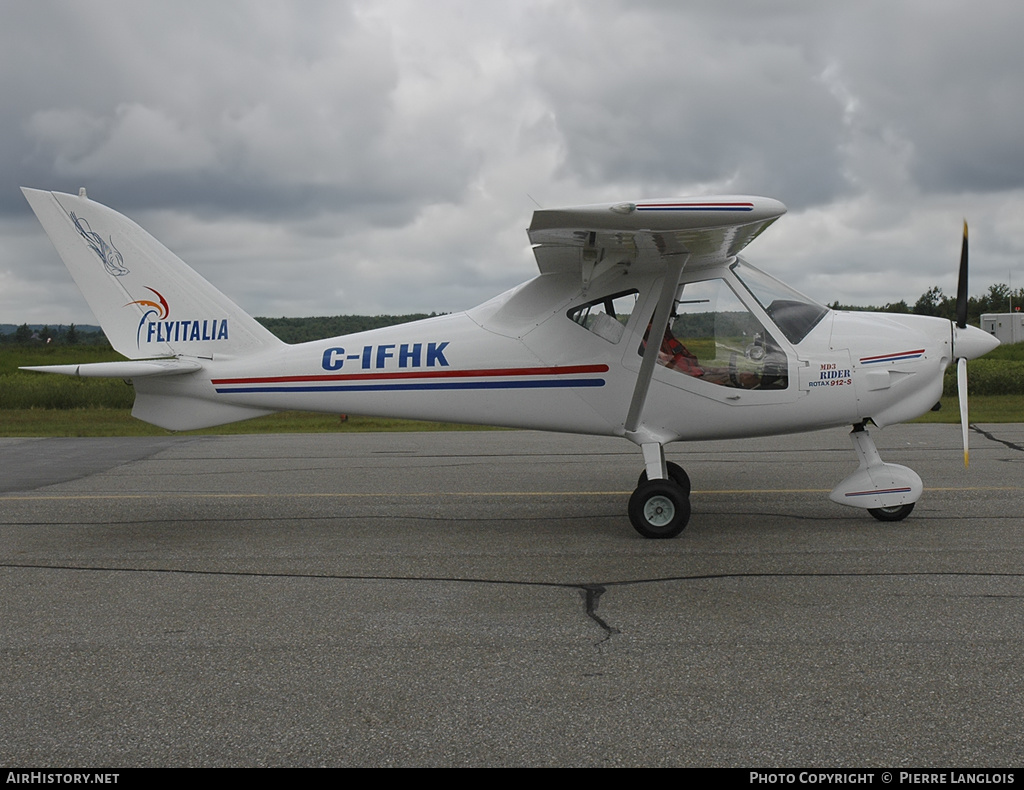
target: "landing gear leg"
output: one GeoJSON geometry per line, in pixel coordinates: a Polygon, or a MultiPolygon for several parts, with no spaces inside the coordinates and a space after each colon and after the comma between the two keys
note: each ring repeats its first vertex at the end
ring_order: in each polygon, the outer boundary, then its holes
{"type": "Polygon", "coordinates": [[[689,493],[690,489],[689,478],[679,465],[666,463],[663,445],[656,443],[644,443],[642,447],[646,468],[640,479],[638,486],[631,496],[629,504],[629,517],[634,528],[645,538],[660,539],[676,537],[687,525],[690,515],[689,493]]]}

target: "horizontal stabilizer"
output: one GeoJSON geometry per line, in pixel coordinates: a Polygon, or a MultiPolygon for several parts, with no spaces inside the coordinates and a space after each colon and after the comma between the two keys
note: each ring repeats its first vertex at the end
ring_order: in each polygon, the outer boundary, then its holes
{"type": "Polygon", "coordinates": [[[202,369],[202,365],[192,360],[174,359],[156,359],[137,361],[120,361],[74,365],[28,366],[20,368],[24,370],[90,378],[118,378],[122,379],[177,375],[194,372],[202,369]]]}

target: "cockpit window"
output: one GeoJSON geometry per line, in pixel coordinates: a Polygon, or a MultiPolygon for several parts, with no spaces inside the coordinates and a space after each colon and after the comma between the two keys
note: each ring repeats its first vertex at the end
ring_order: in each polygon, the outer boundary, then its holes
{"type": "Polygon", "coordinates": [[[634,309],[638,298],[638,291],[634,289],[629,291],[609,295],[572,308],[566,313],[571,320],[610,343],[617,343],[622,338],[626,324],[634,309]]]}
{"type": "MultiPolygon", "coordinates": [[[[776,390],[786,389],[788,385],[788,361],[785,353],[759,320],[740,300],[723,279],[714,279],[685,284],[674,306],[674,313],[660,343],[658,362],[662,366],[715,385],[745,389],[776,390]]],[[[638,351],[642,356],[648,341],[649,325],[638,351]]]]}
{"type": "Polygon", "coordinates": [[[786,338],[793,344],[798,344],[827,313],[828,309],[761,271],[747,264],[737,261],[731,268],[735,275],[757,301],[786,338]]]}

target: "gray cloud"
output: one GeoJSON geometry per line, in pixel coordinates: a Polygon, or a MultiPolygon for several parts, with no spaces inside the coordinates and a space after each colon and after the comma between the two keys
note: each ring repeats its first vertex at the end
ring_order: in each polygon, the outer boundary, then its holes
{"type": "Polygon", "coordinates": [[[378,0],[371,2],[159,2],[43,0],[27,3],[0,0],[0,90],[0,168],[10,179],[0,192],[0,220],[8,241],[0,250],[0,320],[88,321],[16,188],[20,184],[72,192],[84,184],[92,196],[132,216],[252,312],[277,315],[464,309],[529,276],[534,269],[524,232],[535,198],[547,206],[690,193],[751,192],[782,198],[792,212],[751,248],[749,257],[819,298],[879,302],[915,297],[936,281],[946,287],[959,216],[975,221],[975,281],[981,288],[1018,266],[1024,235],[1016,220],[1024,200],[1022,154],[1015,135],[1024,120],[1024,83],[1016,36],[1024,10],[1009,1],[812,4],[801,2],[526,2],[378,0]]]}

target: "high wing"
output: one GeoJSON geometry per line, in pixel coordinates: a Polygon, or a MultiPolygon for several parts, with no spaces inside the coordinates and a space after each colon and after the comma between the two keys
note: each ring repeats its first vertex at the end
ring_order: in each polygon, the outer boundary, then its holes
{"type": "Polygon", "coordinates": [[[701,266],[727,259],[737,254],[787,210],[782,203],[771,198],[744,196],[721,196],[706,198],[648,200],[535,211],[528,231],[540,272],[544,274],[579,272],[585,288],[595,276],[616,265],[662,268],[667,265],[667,256],[687,255],[687,267],[701,266]]]}

